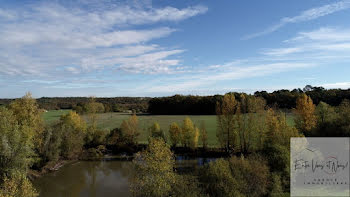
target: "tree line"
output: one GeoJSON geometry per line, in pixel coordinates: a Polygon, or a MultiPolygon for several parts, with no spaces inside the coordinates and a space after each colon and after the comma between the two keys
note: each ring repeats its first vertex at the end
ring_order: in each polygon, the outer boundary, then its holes
{"type": "MultiPolygon", "coordinates": [[[[149,97],[110,97],[112,98],[95,97],[95,102],[103,104],[103,112],[121,112],[127,110],[131,110],[137,112],[147,112],[148,106],[149,97]]],[[[39,108],[47,110],[69,109],[73,109],[82,112],[86,113],[85,105],[90,102],[91,97],[44,97],[36,99],[37,105],[38,103],[39,108]]],[[[0,99],[0,106],[3,105],[7,106],[16,99],[0,99]]]]}
{"type": "MultiPolygon", "coordinates": [[[[157,114],[180,115],[186,114],[191,115],[216,115],[216,103],[222,101],[224,95],[204,96],[195,96],[173,95],[175,96],[153,98],[149,100],[148,112],[152,114],[157,114]]],[[[322,87],[313,87],[307,84],[304,89],[284,90],[280,90],[269,93],[265,91],[258,91],[254,93],[254,96],[264,98],[266,102],[267,106],[275,108],[286,109],[292,109],[296,107],[296,100],[303,94],[309,95],[316,105],[321,101],[333,106],[337,106],[345,99],[350,99],[350,89],[346,90],[338,89],[331,89],[327,90],[322,87]]],[[[236,100],[240,101],[240,95],[243,93],[231,92],[231,94],[235,95],[236,100]]]]}
{"type": "MultiPolygon", "coordinates": [[[[95,98],[95,102],[100,103],[100,113],[107,112],[121,112],[129,110],[130,111],[163,115],[216,115],[216,103],[221,101],[223,99],[223,95],[206,96],[182,95],[175,95],[168,97],[157,97],[153,98],[147,97],[131,97],[95,98]]],[[[253,96],[265,98],[267,106],[276,108],[287,109],[292,109],[296,107],[296,99],[304,93],[310,97],[316,105],[322,101],[332,106],[337,106],[345,99],[350,99],[350,89],[346,90],[338,89],[325,89],[322,87],[315,87],[308,85],[302,89],[286,90],[279,90],[269,93],[265,91],[256,91],[253,96]]],[[[36,99],[38,104],[41,109],[49,110],[64,109],[72,109],[78,112],[79,114],[88,113],[87,105],[91,98],[89,97],[44,97],[36,99]]],[[[16,99],[0,99],[0,105],[8,105],[16,99]]],[[[235,92],[231,92],[239,102],[241,93],[235,92]]]]}

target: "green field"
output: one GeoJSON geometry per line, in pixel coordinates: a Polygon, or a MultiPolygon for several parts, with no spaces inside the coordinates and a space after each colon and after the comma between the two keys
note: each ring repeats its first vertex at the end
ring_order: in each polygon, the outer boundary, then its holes
{"type": "Polygon", "coordinates": [[[45,123],[47,124],[51,124],[59,120],[60,116],[65,114],[70,113],[68,112],[72,110],[52,110],[50,111],[44,112],[42,115],[42,117],[45,123]]]}
{"type": "MultiPolygon", "coordinates": [[[[139,140],[140,143],[146,143],[148,136],[147,128],[153,124],[154,122],[158,122],[163,130],[165,130],[166,135],[168,135],[168,130],[169,126],[172,122],[176,122],[181,125],[184,118],[189,116],[196,126],[200,126],[202,120],[205,124],[206,129],[208,133],[208,142],[209,146],[213,146],[217,145],[216,128],[216,115],[155,115],[139,114],[138,117],[141,134],[139,140]]],[[[102,113],[97,115],[97,119],[98,127],[101,129],[108,129],[108,130],[119,127],[123,120],[127,119],[132,114],[122,113],[102,113]]],[[[44,113],[43,117],[46,123],[50,124],[58,120],[61,115],[69,112],[71,110],[52,110],[44,113]]],[[[293,118],[292,114],[287,114],[287,121],[289,125],[293,125],[293,118]]],[[[84,120],[88,120],[87,116],[83,115],[84,120]]]]}

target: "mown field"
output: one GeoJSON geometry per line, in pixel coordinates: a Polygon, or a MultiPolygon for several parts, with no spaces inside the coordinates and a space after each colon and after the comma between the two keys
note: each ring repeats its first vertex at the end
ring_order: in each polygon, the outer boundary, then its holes
{"type": "MultiPolygon", "coordinates": [[[[203,123],[204,121],[206,129],[208,133],[208,142],[209,146],[216,146],[218,143],[216,135],[216,115],[157,115],[139,114],[138,116],[140,131],[141,133],[139,139],[139,143],[147,143],[148,133],[147,128],[151,126],[153,122],[158,122],[163,130],[165,130],[166,136],[168,134],[169,125],[173,122],[177,122],[180,126],[185,117],[190,117],[194,124],[199,127],[202,121],[203,123]]],[[[97,119],[98,127],[101,129],[105,129],[109,130],[114,128],[119,127],[123,120],[127,119],[132,114],[122,113],[102,113],[97,115],[97,119]]],[[[48,124],[51,124],[58,120],[61,115],[69,112],[69,110],[53,110],[44,113],[43,116],[44,121],[48,124]]],[[[287,114],[287,120],[289,125],[293,125],[293,118],[292,114],[287,114]]],[[[88,120],[87,116],[83,115],[84,120],[88,120]]]]}

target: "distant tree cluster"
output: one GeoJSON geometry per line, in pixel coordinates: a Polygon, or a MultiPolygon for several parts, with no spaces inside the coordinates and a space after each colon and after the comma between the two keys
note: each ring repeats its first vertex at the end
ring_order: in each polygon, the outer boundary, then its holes
{"type": "Polygon", "coordinates": [[[350,99],[350,89],[345,90],[339,89],[326,89],[322,87],[314,87],[310,85],[306,85],[303,89],[295,89],[291,91],[287,90],[281,90],[275,91],[271,93],[267,93],[266,91],[255,92],[254,95],[262,97],[267,101],[267,105],[276,107],[281,108],[291,109],[296,107],[296,100],[303,94],[310,96],[310,97],[316,105],[322,101],[332,106],[338,106],[345,99],[350,99]]]}
{"type": "Polygon", "coordinates": [[[149,102],[148,112],[152,114],[159,114],[163,115],[170,114],[179,115],[186,114],[190,115],[203,114],[216,114],[216,102],[222,98],[222,95],[208,96],[188,96],[176,95],[174,96],[168,97],[152,98],[149,102]]]}
{"type": "MultiPolygon", "coordinates": [[[[147,97],[115,97],[111,98],[95,98],[95,102],[103,104],[103,110],[100,112],[119,112],[127,110],[138,112],[147,112],[148,106],[148,101],[151,99],[147,97]]],[[[81,112],[86,112],[86,104],[90,102],[91,97],[43,97],[35,100],[39,106],[39,108],[48,110],[67,109],[73,109],[80,113],[81,112]]],[[[16,99],[0,99],[0,105],[8,105],[16,99]]]]}
{"type": "MultiPolygon", "coordinates": [[[[269,93],[265,91],[258,91],[254,93],[254,96],[264,98],[266,102],[267,106],[275,108],[286,109],[292,109],[296,107],[296,99],[305,93],[306,95],[310,96],[315,105],[322,101],[332,106],[337,106],[345,99],[350,99],[350,90],[332,89],[327,90],[321,87],[313,87],[309,85],[302,89],[286,90],[280,90],[269,93]]],[[[222,95],[208,96],[192,96],[174,95],[176,96],[152,98],[149,102],[148,112],[152,114],[163,114],[184,115],[182,114],[195,115],[201,114],[203,115],[216,115],[216,103],[221,101],[224,97],[222,95]]],[[[230,94],[234,95],[236,100],[240,101],[242,93],[232,92],[230,94]]]]}

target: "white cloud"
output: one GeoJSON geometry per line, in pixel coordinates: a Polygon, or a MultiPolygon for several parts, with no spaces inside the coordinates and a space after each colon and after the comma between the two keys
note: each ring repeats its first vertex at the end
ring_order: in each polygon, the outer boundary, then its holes
{"type": "Polygon", "coordinates": [[[350,82],[339,82],[335,83],[330,83],[321,85],[321,86],[329,89],[338,88],[342,89],[346,89],[350,88],[350,82]]]}
{"type": "MultiPolygon", "coordinates": [[[[301,32],[295,37],[282,44],[288,44],[288,47],[278,48],[264,49],[261,56],[238,60],[222,64],[209,65],[204,69],[191,73],[190,76],[175,80],[171,79],[163,85],[164,81],[159,82],[155,82],[149,87],[143,87],[151,92],[195,92],[195,90],[207,87],[211,87],[216,84],[228,81],[267,76],[278,73],[307,69],[319,66],[337,64],[340,62],[350,62],[350,38],[347,33],[350,29],[330,28],[322,28],[308,32],[301,32]]],[[[349,82],[343,83],[327,84],[321,85],[327,88],[348,88],[349,82]]]]}
{"type": "Polygon", "coordinates": [[[308,40],[318,41],[327,42],[339,42],[350,41],[350,29],[344,29],[325,27],[323,27],[316,30],[308,32],[301,32],[297,34],[299,35],[289,40],[284,41],[287,42],[285,43],[299,41],[304,42],[308,40]]]}
{"type": "Polygon", "coordinates": [[[266,51],[262,52],[262,54],[267,55],[276,56],[280,56],[287,55],[291,53],[303,52],[301,48],[293,47],[291,48],[282,48],[274,49],[270,49],[266,51]]]}
{"type": "Polygon", "coordinates": [[[298,15],[293,17],[285,17],[280,19],[280,20],[277,24],[270,27],[261,32],[260,32],[245,36],[243,39],[250,39],[264,35],[274,32],[286,25],[292,23],[298,23],[317,19],[318,18],[338,12],[344,10],[345,10],[350,8],[350,0],[343,0],[334,3],[306,10],[302,12],[298,15]]]}
{"type": "Polygon", "coordinates": [[[57,74],[57,70],[69,72],[75,74],[109,67],[113,69],[136,72],[152,73],[176,71],[180,59],[169,57],[185,51],[181,49],[169,49],[149,43],[155,39],[169,36],[175,29],[164,26],[147,29],[137,26],[139,25],[162,22],[177,22],[206,12],[207,8],[203,6],[186,7],[181,9],[172,7],[142,7],[119,3],[113,4],[109,2],[91,4],[89,0],[90,7],[85,7],[78,3],[73,2],[65,4],[59,1],[54,3],[44,2],[27,4],[10,10],[0,9],[0,51],[0,75],[50,75],[57,74]]]}
{"type": "Polygon", "coordinates": [[[329,57],[337,58],[350,59],[342,57],[350,52],[350,29],[328,28],[321,28],[320,29],[308,32],[300,32],[295,38],[290,39],[283,42],[291,46],[280,48],[266,49],[262,51],[262,54],[270,56],[281,57],[281,56],[288,57],[301,57],[306,58],[316,56],[320,58],[331,58],[329,57]]]}
{"type": "MultiPolygon", "coordinates": [[[[202,6],[193,6],[195,7],[190,7],[182,9],[178,9],[173,7],[167,7],[160,9],[156,9],[144,10],[135,12],[135,10],[129,7],[125,7],[119,8],[106,12],[102,15],[100,17],[109,21],[117,21],[118,24],[138,24],[153,23],[161,21],[178,21],[186,19],[190,17],[196,16],[196,15],[205,13],[209,8],[202,6]]],[[[100,20],[97,17],[96,20],[100,20]]]]}
{"type": "MultiPolygon", "coordinates": [[[[207,73],[202,74],[198,75],[192,75],[186,79],[181,79],[181,82],[170,82],[166,85],[158,85],[153,83],[151,87],[143,88],[150,92],[178,92],[191,91],[203,87],[224,81],[237,80],[239,79],[252,78],[263,76],[267,76],[275,73],[279,73],[298,69],[307,68],[315,66],[315,64],[311,63],[295,63],[289,62],[269,63],[265,63],[254,65],[251,61],[247,61],[242,64],[238,64],[236,60],[223,65],[218,66],[220,67],[224,67],[225,71],[218,72],[214,75],[207,73]]],[[[210,65],[208,68],[212,68],[210,65]]]]}

